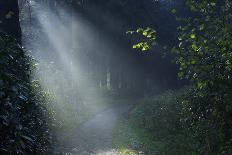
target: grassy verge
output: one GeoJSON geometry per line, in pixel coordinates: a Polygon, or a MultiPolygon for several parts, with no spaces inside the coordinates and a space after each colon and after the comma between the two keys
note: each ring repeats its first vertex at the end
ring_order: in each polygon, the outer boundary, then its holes
{"type": "Polygon", "coordinates": [[[181,105],[179,102],[178,98],[182,93],[182,91],[168,91],[160,95],[148,97],[142,99],[136,107],[129,113],[127,118],[123,118],[121,122],[120,121],[115,129],[113,141],[114,147],[120,151],[120,155],[138,155],[142,154],[147,155],[182,155],[184,151],[185,154],[189,152],[188,150],[190,141],[185,140],[185,133],[180,124],[181,105]]]}
{"type": "Polygon", "coordinates": [[[136,127],[131,121],[132,120],[124,119],[119,122],[118,122],[117,126],[114,131],[113,140],[113,144],[114,148],[118,149],[120,153],[120,155],[148,155],[146,154],[153,155],[157,155],[162,153],[159,151],[163,149],[163,143],[160,141],[155,141],[152,135],[148,132],[145,129],[136,127]]]}

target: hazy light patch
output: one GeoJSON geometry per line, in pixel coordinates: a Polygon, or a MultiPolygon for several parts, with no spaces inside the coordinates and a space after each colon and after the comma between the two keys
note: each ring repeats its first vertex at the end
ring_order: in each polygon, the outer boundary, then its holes
{"type": "Polygon", "coordinates": [[[141,151],[137,151],[130,149],[127,148],[123,148],[119,150],[119,155],[146,155],[141,151]]]}
{"type": "MultiPolygon", "coordinates": [[[[75,128],[81,120],[83,120],[92,115],[97,111],[104,108],[108,101],[106,97],[102,97],[105,95],[104,91],[99,91],[99,88],[93,87],[94,82],[91,77],[87,72],[82,62],[78,56],[87,50],[94,51],[99,47],[99,40],[96,39],[99,32],[95,30],[93,25],[90,24],[82,18],[68,12],[61,8],[55,11],[33,1],[31,7],[36,23],[43,33],[44,34],[36,34],[39,36],[43,35],[42,39],[46,37],[46,41],[39,39],[32,42],[27,38],[24,38],[25,42],[29,44],[31,48],[38,52],[35,54],[38,59],[39,65],[39,70],[35,74],[36,78],[40,79],[43,89],[50,91],[53,96],[53,105],[51,105],[56,113],[56,120],[65,128],[58,131],[60,136],[66,138],[60,140],[64,143],[71,136],[75,135],[74,131],[69,131],[71,127],[75,128]],[[47,60],[46,55],[52,57],[47,60]]],[[[33,32],[33,26],[31,30],[33,32]]]]}
{"type": "Polygon", "coordinates": [[[98,155],[144,155],[146,154],[141,151],[137,151],[130,149],[126,148],[122,148],[124,149],[116,150],[114,149],[106,151],[99,151],[95,154],[98,155]]]}
{"type": "MultiPolygon", "coordinates": [[[[115,101],[109,97],[107,88],[100,88],[101,84],[97,85],[94,77],[98,71],[94,68],[90,68],[90,74],[87,66],[88,62],[83,62],[93,60],[96,64],[107,65],[106,60],[109,61],[113,52],[117,53],[121,49],[103,34],[103,32],[83,16],[79,15],[76,13],[70,13],[71,9],[60,8],[56,10],[52,10],[39,3],[32,2],[31,8],[35,19],[36,28],[31,27],[31,31],[37,31],[42,33],[35,35],[40,36],[32,42],[29,38],[24,38],[26,44],[35,51],[39,51],[33,53],[39,62],[38,66],[38,70],[35,74],[36,78],[40,79],[40,82],[44,90],[48,90],[52,95],[52,105],[47,105],[55,112],[55,124],[61,127],[55,129],[61,146],[66,146],[71,150],[74,148],[80,149],[80,147],[85,150],[86,146],[89,146],[98,155],[116,155],[119,153],[115,150],[111,149],[111,141],[112,131],[117,118],[117,111],[111,110],[110,111],[104,110],[101,114],[95,115],[98,112],[104,109],[115,101]],[[83,128],[84,134],[78,134],[78,130],[83,131],[79,128],[83,128]],[[87,122],[84,123],[80,121],[91,119],[87,122]],[[81,142],[87,139],[90,141],[85,141],[88,145],[81,142]],[[93,147],[96,143],[98,147],[93,147]],[[87,57],[87,59],[82,59],[83,57],[87,57]],[[81,135],[79,140],[77,136],[81,135]],[[105,140],[101,138],[106,137],[105,140]]],[[[106,84],[110,75],[106,65],[105,81],[106,84]]],[[[91,64],[90,66],[95,66],[91,64]]]]}
{"type": "Polygon", "coordinates": [[[99,151],[95,154],[98,155],[119,155],[117,150],[113,149],[112,150],[106,151],[99,151]]]}
{"type": "MultiPolygon", "coordinates": [[[[78,47],[78,42],[76,41],[82,37],[83,40],[85,36],[89,36],[89,34],[83,34],[85,29],[89,25],[84,25],[72,20],[75,18],[71,17],[68,13],[61,9],[58,9],[58,13],[65,21],[65,22],[61,20],[61,17],[57,16],[53,11],[48,9],[44,6],[37,6],[40,4],[36,4],[36,8],[34,11],[36,15],[37,19],[45,34],[46,34],[49,41],[47,44],[50,44],[54,49],[54,51],[46,51],[47,53],[51,52],[55,52],[55,55],[58,55],[59,60],[56,60],[56,63],[68,74],[64,75],[68,78],[72,77],[71,78],[72,85],[75,85],[78,92],[82,92],[82,94],[86,94],[86,89],[93,81],[86,76],[85,70],[81,68],[82,66],[78,61],[78,57],[73,57],[73,53],[78,56],[78,52],[79,53],[84,51],[77,51],[80,50],[85,50],[78,47]]],[[[54,87],[46,83],[45,85],[49,87],[54,87]]],[[[94,48],[94,44],[93,46],[92,48],[94,48]]]]}

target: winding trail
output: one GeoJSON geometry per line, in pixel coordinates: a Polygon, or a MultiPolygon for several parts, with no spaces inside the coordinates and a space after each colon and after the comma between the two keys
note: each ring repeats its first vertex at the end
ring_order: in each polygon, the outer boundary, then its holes
{"type": "Polygon", "coordinates": [[[118,152],[112,148],[113,131],[119,117],[125,113],[128,112],[132,105],[123,105],[121,104],[117,106],[114,106],[104,111],[97,115],[92,119],[81,125],[81,126],[77,132],[77,134],[69,140],[69,143],[73,145],[73,149],[72,150],[71,155],[118,155],[118,152]]]}

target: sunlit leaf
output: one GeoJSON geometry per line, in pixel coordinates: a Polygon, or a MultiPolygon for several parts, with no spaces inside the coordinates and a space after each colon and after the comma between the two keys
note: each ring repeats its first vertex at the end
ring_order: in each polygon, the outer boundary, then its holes
{"type": "Polygon", "coordinates": [[[192,34],[190,35],[191,39],[195,39],[196,38],[196,34],[192,34]]]}

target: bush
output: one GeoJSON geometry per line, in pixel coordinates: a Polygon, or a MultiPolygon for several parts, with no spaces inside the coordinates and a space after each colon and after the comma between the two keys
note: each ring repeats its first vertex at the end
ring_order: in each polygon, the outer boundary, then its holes
{"type": "Polygon", "coordinates": [[[48,125],[48,112],[44,105],[45,101],[45,97],[43,92],[39,89],[38,84],[31,82],[30,76],[31,72],[31,57],[27,56],[22,48],[17,44],[15,40],[10,37],[6,35],[1,33],[0,36],[0,108],[0,154],[27,154],[25,153],[33,154],[51,152],[52,147],[51,146],[53,140],[51,132],[48,125]]]}
{"type": "Polygon", "coordinates": [[[231,115],[232,111],[231,104],[225,99],[219,99],[217,93],[213,95],[209,92],[203,94],[205,95],[198,95],[199,91],[194,89],[185,94],[183,98],[182,106],[183,104],[182,117],[183,119],[181,120],[185,127],[194,138],[194,139],[200,143],[199,149],[201,154],[232,154],[232,141],[231,132],[232,134],[231,125],[231,119],[232,121],[231,115]]]}
{"type": "Polygon", "coordinates": [[[226,102],[227,106],[221,104],[220,100],[216,100],[220,103],[215,102],[215,96],[199,96],[195,95],[200,91],[195,92],[193,88],[179,91],[168,91],[161,95],[153,97],[148,97],[142,100],[140,105],[137,106],[132,112],[130,116],[130,120],[135,128],[141,128],[146,130],[152,136],[150,136],[153,141],[160,141],[165,146],[161,150],[157,151],[167,155],[182,155],[216,154],[231,154],[232,152],[231,127],[229,127],[231,119],[229,114],[230,107],[226,102]]]}
{"type": "Polygon", "coordinates": [[[197,145],[197,141],[196,143],[191,136],[184,127],[181,121],[182,117],[182,110],[181,97],[185,89],[184,90],[168,91],[158,96],[152,97],[148,97],[142,100],[140,105],[135,108],[132,112],[130,118],[132,123],[135,128],[142,128],[146,130],[151,134],[150,138],[154,141],[161,142],[164,147],[159,147],[162,149],[156,151],[160,154],[171,155],[175,155],[188,154],[190,153],[194,154],[194,149],[193,147],[197,145]]]}
{"type": "Polygon", "coordinates": [[[179,94],[173,91],[168,91],[163,94],[158,96],[149,98],[149,97],[146,98],[142,100],[142,104],[136,107],[132,113],[132,114],[136,121],[134,123],[142,127],[144,127],[156,137],[162,137],[168,133],[172,133],[179,129],[178,121],[179,122],[180,105],[178,102],[177,98],[179,94]]]}

